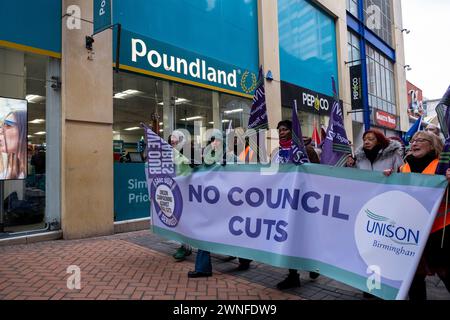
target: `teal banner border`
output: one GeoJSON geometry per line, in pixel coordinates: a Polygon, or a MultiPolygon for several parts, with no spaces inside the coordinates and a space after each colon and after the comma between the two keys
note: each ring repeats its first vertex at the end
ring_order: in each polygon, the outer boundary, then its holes
{"type": "MultiPolygon", "coordinates": [[[[368,279],[356,274],[319,261],[289,256],[281,255],[264,251],[204,241],[189,238],[175,232],[171,231],[152,225],[153,232],[165,238],[189,244],[193,247],[212,252],[225,255],[237,256],[254,260],[278,267],[296,269],[300,269],[308,271],[315,271],[323,275],[344,283],[361,290],[368,292],[366,284],[368,279]]],[[[387,300],[394,300],[397,296],[399,289],[381,283],[381,289],[372,290],[370,293],[387,300]]]]}
{"type": "MultiPolygon", "coordinates": [[[[313,164],[309,163],[298,166],[293,164],[280,164],[272,174],[296,172],[315,175],[325,176],[335,178],[360,181],[388,185],[407,185],[419,187],[423,187],[445,189],[447,184],[446,177],[439,175],[427,175],[411,173],[395,173],[388,177],[384,176],[382,172],[376,172],[351,168],[336,167],[319,164],[313,164]]],[[[267,172],[270,166],[255,164],[228,164],[225,166],[218,165],[210,166],[202,166],[196,167],[191,170],[186,170],[184,175],[199,172],[267,172]]]]}

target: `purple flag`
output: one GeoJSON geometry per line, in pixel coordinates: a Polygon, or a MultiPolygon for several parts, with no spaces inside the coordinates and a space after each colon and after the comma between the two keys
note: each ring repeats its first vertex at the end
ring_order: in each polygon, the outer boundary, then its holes
{"type": "Polygon", "coordinates": [[[253,103],[250,112],[248,127],[250,129],[268,129],[268,120],[267,115],[265,93],[264,82],[263,71],[261,66],[259,70],[258,81],[258,85],[255,91],[253,99],[253,103]]]}
{"type": "Polygon", "coordinates": [[[298,119],[297,112],[297,102],[298,101],[294,100],[294,106],[292,109],[292,135],[293,133],[292,140],[291,153],[290,157],[292,162],[298,165],[310,162],[308,157],[304,143],[300,124],[298,119]]]}
{"type": "Polygon", "coordinates": [[[165,177],[176,177],[176,168],[173,159],[173,150],[172,146],[165,141],[158,135],[154,132],[147,126],[144,124],[140,124],[144,128],[147,144],[147,164],[146,169],[148,174],[148,178],[151,179],[165,177]]]}
{"type": "Polygon", "coordinates": [[[450,166],[450,110],[450,85],[436,109],[441,127],[441,129],[446,139],[443,151],[440,156],[439,163],[436,173],[437,174],[445,175],[446,171],[450,166]]]}
{"type": "Polygon", "coordinates": [[[264,84],[264,79],[262,67],[261,66],[259,70],[258,81],[258,85],[256,89],[254,94],[252,108],[251,106],[249,121],[248,125],[248,129],[254,129],[256,132],[256,136],[249,136],[249,141],[250,147],[258,156],[260,162],[265,163],[267,162],[267,155],[265,143],[266,138],[265,132],[268,128],[268,122],[265,91],[264,84]]]}
{"type": "Polygon", "coordinates": [[[332,78],[332,82],[334,98],[330,119],[325,139],[322,143],[322,147],[321,164],[336,166],[345,166],[348,156],[351,152],[350,143],[347,137],[343,121],[343,116],[342,107],[340,104],[337,94],[335,82],[334,78],[332,78]]]}

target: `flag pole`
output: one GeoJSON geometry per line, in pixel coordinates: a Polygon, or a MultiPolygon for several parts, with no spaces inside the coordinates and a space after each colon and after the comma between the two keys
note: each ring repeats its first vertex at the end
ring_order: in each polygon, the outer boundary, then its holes
{"type": "Polygon", "coordinates": [[[446,193],[445,211],[444,221],[444,225],[442,238],[441,243],[441,249],[443,248],[444,244],[445,233],[446,227],[446,223],[448,207],[448,199],[449,191],[449,187],[447,184],[446,193]]]}

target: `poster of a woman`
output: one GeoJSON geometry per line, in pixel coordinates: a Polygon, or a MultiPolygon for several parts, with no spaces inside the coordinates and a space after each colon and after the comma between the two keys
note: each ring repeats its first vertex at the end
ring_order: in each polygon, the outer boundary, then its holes
{"type": "Polygon", "coordinates": [[[23,100],[0,97],[0,180],[16,180],[25,179],[27,176],[27,101],[23,100]]]}

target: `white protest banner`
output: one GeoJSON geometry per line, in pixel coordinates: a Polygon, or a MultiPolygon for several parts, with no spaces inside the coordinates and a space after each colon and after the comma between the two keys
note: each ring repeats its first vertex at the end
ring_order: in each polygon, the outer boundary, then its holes
{"type": "Polygon", "coordinates": [[[445,177],[414,174],[395,174],[386,178],[382,173],[312,164],[296,165],[280,165],[275,175],[260,175],[261,165],[228,165],[190,168],[175,176],[150,175],[151,167],[146,168],[149,190],[152,201],[153,229],[155,233],[212,252],[257,260],[274,266],[314,271],[385,299],[405,299],[425,245],[446,186],[445,177]]]}

